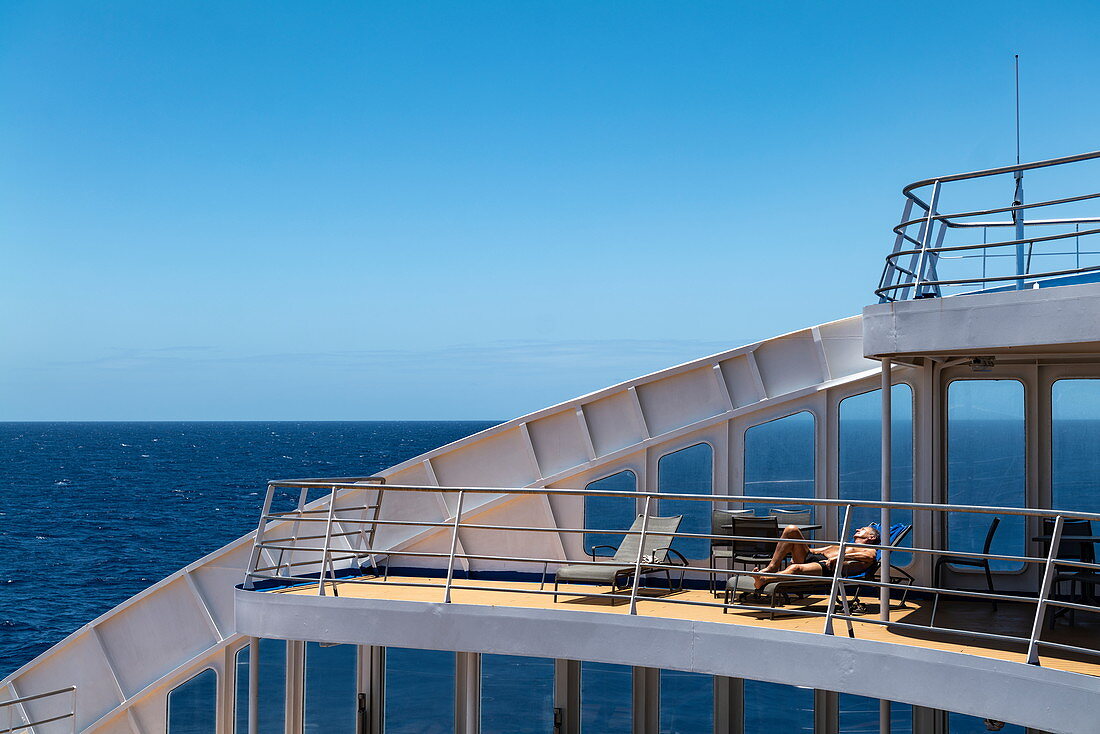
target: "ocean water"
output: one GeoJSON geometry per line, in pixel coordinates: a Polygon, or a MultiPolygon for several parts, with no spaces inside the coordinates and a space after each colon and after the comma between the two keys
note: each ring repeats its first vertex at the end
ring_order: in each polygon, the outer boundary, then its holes
{"type": "Polygon", "coordinates": [[[315,476],[364,476],[490,426],[494,422],[252,422],[128,423],[0,423],[0,678],[6,675],[84,624],[171,573],[254,528],[268,479],[315,476]]]}

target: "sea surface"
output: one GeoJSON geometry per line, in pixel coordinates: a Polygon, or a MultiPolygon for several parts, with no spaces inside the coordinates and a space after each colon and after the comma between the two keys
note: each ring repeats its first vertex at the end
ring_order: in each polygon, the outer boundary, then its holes
{"type": "Polygon", "coordinates": [[[496,424],[495,422],[238,422],[0,423],[0,679],[78,628],[169,574],[254,529],[268,480],[277,478],[367,475],[496,424]]]}

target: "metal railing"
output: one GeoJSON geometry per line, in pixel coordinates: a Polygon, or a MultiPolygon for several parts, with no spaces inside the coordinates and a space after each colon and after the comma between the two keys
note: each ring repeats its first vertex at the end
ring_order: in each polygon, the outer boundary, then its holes
{"type": "MultiPolygon", "coordinates": [[[[73,734],[76,730],[76,686],[70,686],[65,688],[4,701],[0,701],[0,728],[0,734],[35,734],[35,727],[67,721],[68,725],[67,730],[73,734]]],[[[58,727],[51,727],[49,731],[58,731],[58,727]]]]}
{"type": "Polygon", "coordinates": [[[906,199],[900,223],[892,230],[896,236],[892,252],[888,255],[876,294],[882,302],[933,297],[976,290],[1028,288],[1044,282],[1073,282],[1074,277],[1100,272],[1100,239],[1087,239],[1100,233],[1100,216],[1042,217],[1054,209],[1100,198],[1100,192],[1023,203],[1023,172],[1081,163],[1100,158],[1100,151],[918,181],[902,189],[906,199]],[[1010,175],[1014,178],[1014,195],[1010,206],[951,212],[943,212],[945,184],[1010,175]],[[989,230],[995,231],[1011,227],[1012,236],[989,239],[989,230]],[[959,242],[945,240],[951,231],[966,236],[959,242]],[[972,241],[972,236],[979,228],[982,232],[982,242],[972,241]],[[1003,219],[979,219],[992,215],[1009,215],[1003,219]],[[1086,238],[1085,249],[1081,248],[1081,238],[1086,238]]]}
{"type": "MultiPolygon", "coordinates": [[[[385,485],[385,493],[440,493],[452,499],[453,515],[439,520],[367,518],[372,496],[380,487],[336,479],[314,479],[270,482],[243,588],[262,590],[315,585],[317,595],[337,595],[342,584],[438,589],[441,601],[449,604],[455,591],[504,592],[511,594],[596,597],[629,603],[629,614],[638,614],[644,567],[652,570],[654,560],[643,556],[649,520],[657,514],[661,501],[705,503],[708,524],[711,510],[752,505],[813,507],[817,512],[838,511],[843,525],[838,539],[763,538],[721,534],[659,531],[661,537],[708,541],[787,542],[809,546],[838,545],[840,555],[853,544],[851,520],[855,508],[885,510],[932,522],[954,515],[1014,516],[1025,518],[1029,537],[1040,532],[1044,518],[1054,522],[1043,556],[969,552],[955,549],[863,544],[884,552],[1008,562],[1041,568],[1041,580],[1033,592],[996,592],[940,588],[919,584],[907,574],[895,576],[896,566],[883,567],[875,578],[845,577],[837,562],[831,577],[787,574],[783,580],[814,580],[829,588],[825,610],[803,607],[788,609],[723,598],[673,593],[670,574],[668,595],[643,597],[646,603],[716,607],[726,610],[819,616],[823,619],[823,634],[834,634],[834,621],[846,622],[849,636],[855,636],[853,622],[890,626],[894,629],[954,634],[973,639],[1026,646],[1028,663],[1038,664],[1041,649],[1100,656],[1100,649],[1042,639],[1047,614],[1058,610],[1100,612],[1098,605],[1055,595],[1055,587],[1070,572],[1100,573],[1100,564],[1058,557],[1065,520],[1100,522],[1100,513],[1054,510],[853,500],[686,494],[576,489],[453,487],[385,485]],[[563,566],[623,566],[622,561],[584,559],[582,548],[553,557],[492,552],[463,552],[459,531],[558,535],[605,534],[641,536],[629,590],[613,586],[610,593],[594,587],[593,593],[545,588],[550,573],[563,566]],[[855,602],[861,587],[900,593],[955,597],[1035,606],[1027,636],[934,626],[934,613],[926,625],[891,617],[889,605],[876,618],[859,615],[849,607],[849,594],[855,602]],[[642,503],[640,530],[489,524],[463,518],[463,508],[471,495],[488,495],[507,500],[525,496],[556,497],[558,502],[582,502],[587,497],[614,497],[642,503]],[[367,524],[382,528],[438,529],[449,534],[448,551],[405,550],[402,541],[391,539],[392,547],[370,547],[363,543],[367,524]],[[477,584],[477,572],[527,569],[534,584],[477,584]],[[390,577],[390,568],[395,558],[416,559],[432,577],[390,577]],[[271,511],[276,490],[299,489],[298,507],[287,511],[271,511]],[[481,565],[464,579],[456,578],[456,562],[481,565]],[[328,501],[306,503],[309,490],[324,490],[328,501]],[[376,558],[385,557],[385,573],[378,572],[376,558]]],[[[698,580],[736,576],[775,577],[773,573],[719,567],[704,559],[695,564],[661,566],[661,570],[680,572],[680,592],[687,573],[698,580]]],[[[523,547],[523,543],[497,543],[490,548],[523,547]]]]}

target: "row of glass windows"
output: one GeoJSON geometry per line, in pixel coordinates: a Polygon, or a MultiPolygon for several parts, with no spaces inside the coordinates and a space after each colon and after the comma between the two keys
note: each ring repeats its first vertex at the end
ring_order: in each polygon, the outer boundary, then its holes
{"type": "MultiPolygon", "coordinates": [[[[449,652],[391,648],[386,650],[384,727],[386,734],[446,734],[454,731],[455,655],[449,652]]],[[[482,655],[481,730],[484,734],[550,734],[554,729],[554,660],[500,655],[482,655]]],[[[326,647],[307,642],[305,659],[303,732],[352,734],[356,731],[357,691],[357,647],[346,645],[326,647]]],[[[632,730],[633,670],[627,666],[589,662],[581,663],[581,731],[605,734],[629,734],[632,730]]],[[[744,684],[744,734],[814,732],[814,693],[811,689],[747,680],[744,684]]],[[[697,734],[714,730],[713,678],[704,674],[664,670],[660,671],[659,716],[661,734],[697,734]]],[[[168,697],[168,734],[216,734],[217,673],[208,668],[173,690],[168,697]]],[[[260,641],[258,705],[260,734],[283,734],[285,726],[286,646],[281,640],[260,641]]],[[[848,694],[839,695],[840,734],[878,731],[879,701],[848,694]]],[[[236,656],[235,734],[248,733],[249,648],[245,647],[236,656]]],[[[892,704],[892,731],[896,734],[912,733],[912,708],[905,704],[892,704]]],[[[986,731],[979,719],[951,713],[951,734],[986,731]]],[[[1003,731],[1022,734],[1023,728],[1008,726],[1003,731]]]]}
{"type": "MultiPolygon", "coordinates": [[[[1026,504],[1026,438],[1024,388],[1020,381],[1001,379],[951,381],[947,391],[948,503],[1021,507],[1026,504]]],[[[1090,489],[1100,469],[1100,452],[1094,451],[1100,436],[1100,379],[1064,379],[1052,386],[1052,506],[1087,511],[1100,510],[1100,500],[1090,489]]],[[[816,496],[815,467],[815,418],[804,411],[746,429],[744,436],[744,495],[765,497],[808,498],[816,496]]],[[[839,495],[841,499],[879,499],[882,416],[879,389],[841,400],[839,407],[839,495]]],[[[913,398],[910,386],[901,383],[892,387],[892,499],[901,503],[913,500],[913,398]]],[[[702,443],[664,455],[658,462],[658,492],[712,494],[713,454],[710,445],[702,443]]],[[[604,531],[628,528],[639,510],[635,501],[609,497],[588,497],[585,502],[585,528],[604,531]]],[[[957,550],[980,550],[990,519],[980,515],[957,515],[948,521],[948,547],[957,550]]],[[[711,506],[700,502],[668,500],[656,503],[655,515],[684,514],[681,531],[708,534],[711,506]]],[[[1023,517],[1003,517],[991,551],[1003,555],[1024,555],[1027,534],[1023,517]]],[[[637,491],[637,476],[629,469],[587,484],[588,490],[637,491]]],[[[707,540],[679,539],[674,546],[689,559],[707,558],[707,540]]],[[[583,536],[586,553],[598,545],[619,545],[623,535],[594,531],[583,536]]],[[[853,511],[853,528],[878,520],[878,509],[858,508],[853,511]]],[[[1002,571],[1017,571],[1020,565],[996,560],[993,568],[1002,571]]],[[[898,513],[894,521],[911,523],[911,513],[898,513]]],[[[771,512],[772,506],[753,505],[757,515],[771,512]]],[[[781,509],[799,509],[786,503],[781,509]]],[[[894,562],[906,563],[907,555],[894,562]]]]}

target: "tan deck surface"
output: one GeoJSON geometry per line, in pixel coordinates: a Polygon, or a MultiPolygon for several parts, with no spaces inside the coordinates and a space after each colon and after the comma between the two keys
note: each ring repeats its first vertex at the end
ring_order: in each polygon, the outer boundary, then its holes
{"type": "MultiPolygon", "coordinates": [[[[563,585],[557,604],[550,595],[526,594],[522,590],[537,590],[540,584],[483,580],[455,580],[451,598],[454,603],[525,608],[574,609],[611,614],[628,614],[629,603],[600,596],[601,586],[563,585]],[[489,587],[494,591],[464,590],[462,585],[489,587]]],[[[732,609],[724,615],[721,607],[666,603],[662,599],[718,603],[707,590],[687,590],[671,593],[658,589],[643,589],[638,602],[638,615],[785,629],[821,633],[825,618],[808,614],[777,614],[773,621],[766,612],[732,609]]],[[[899,628],[854,621],[855,637],[1025,663],[1026,645],[995,641],[968,639],[960,635],[899,628]]],[[[938,626],[1028,638],[1034,614],[1034,605],[1001,603],[995,612],[989,603],[941,601],[937,617],[938,626]]],[[[335,582],[339,597],[431,602],[443,601],[443,579],[392,576],[385,583],[356,583],[354,579],[335,582]],[[401,585],[407,582],[422,586],[401,585]]],[[[1100,615],[1078,613],[1074,626],[1060,620],[1054,630],[1045,625],[1042,640],[1094,649],[1100,648],[1100,615]]],[[[1046,650],[1040,659],[1043,666],[1100,677],[1100,656],[1046,650]]],[[[905,607],[892,610],[891,620],[911,624],[928,625],[932,602],[910,599],[905,607]]],[[[826,611],[827,597],[814,595],[782,607],[792,613],[802,609],[826,611]]],[[[317,595],[316,583],[268,592],[317,595]]],[[[867,617],[877,619],[879,610],[877,597],[864,596],[867,617]]],[[[847,635],[846,620],[834,621],[837,635],[847,635]]],[[[326,583],[325,594],[332,594],[332,583],[326,583]]],[[[374,577],[362,577],[367,581],[379,581],[374,577]]]]}

